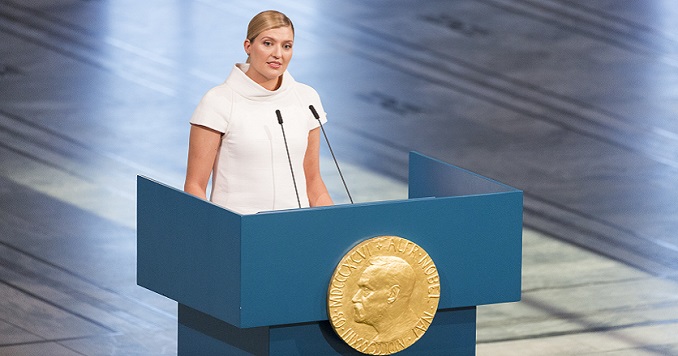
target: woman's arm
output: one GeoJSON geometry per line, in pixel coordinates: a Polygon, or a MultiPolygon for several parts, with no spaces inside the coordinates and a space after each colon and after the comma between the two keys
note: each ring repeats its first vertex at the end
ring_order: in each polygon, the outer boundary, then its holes
{"type": "Polygon", "coordinates": [[[200,125],[191,125],[189,140],[188,160],[186,177],[183,191],[206,200],[206,190],[209,179],[213,169],[216,156],[220,146],[222,133],[200,125]]]}
{"type": "Polygon", "coordinates": [[[325,206],[333,204],[332,200],[322,179],[320,172],[319,151],[320,153],[320,128],[315,128],[309,132],[308,141],[308,146],[305,154],[304,163],[304,170],[307,187],[307,193],[309,200],[310,207],[319,206],[325,206]]]}

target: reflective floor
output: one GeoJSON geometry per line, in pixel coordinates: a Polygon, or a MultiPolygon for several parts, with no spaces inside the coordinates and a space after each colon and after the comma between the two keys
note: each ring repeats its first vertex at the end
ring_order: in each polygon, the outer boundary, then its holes
{"type": "MultiPolygon", "coordinates": [[[[176,304],[135,285],[135,178],[140,173],[178,187],[183,186],[189,117],[204,92],[225,79],[233,63],[245,60],[242,45],[247,23],[256,12],[273,7],[290,15],[296,27],[295,57],[289,68],[296,79],[316,87],[330,116],[327,131],[354,198],[362,202],[406,197],[407,153],[413,149],[511,185],[525,192],[523,298],[520,303],[479,308],[478,355],[678,355],[678,159],[678,3],[672,0],[594,1],[541,0],[387,1],[172,1],[0,0],[0,355],[172,355],[176,353],[176,304]]],[[[335,202],[348,202],[327,151],[323,151],[323,169],[335,202]]]]}

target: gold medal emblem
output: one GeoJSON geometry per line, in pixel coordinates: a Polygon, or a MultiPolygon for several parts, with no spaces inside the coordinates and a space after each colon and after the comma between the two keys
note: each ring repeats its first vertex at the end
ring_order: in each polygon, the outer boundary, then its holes
{"type": "Polygon", "coordinates": [[[335,332],[349,345],[361,353],[373,355],[387,355],[404,350],[415,342],[426,332],[436,313],[440,296],[440,280],[435,264],[427,253],[415,243],[397,236],[380,236],[363,241],[348,252],[342,259],[334,271],[328,290],[328,315],[335,332]]]}

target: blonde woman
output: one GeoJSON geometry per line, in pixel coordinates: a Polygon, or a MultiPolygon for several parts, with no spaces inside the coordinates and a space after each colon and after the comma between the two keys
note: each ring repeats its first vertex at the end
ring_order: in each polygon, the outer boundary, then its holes
{"type": "Polygon", "coordinates": [[[206,190],[211,174],[212,182],[211,201],[241,214],[250,214],[262,211],[314,206],[331,205],[332,201],[320,175],[319,160],[320,133],[319,124],[309,109],[312,104],[320,116],[320,120],[326,123],[326,115],[317,92],[311,87],[296,81],[286,70],[292,57],[294,44],[294,27],[288,16],[276,11],[265,11],[258,14],[250,21],[243,47],[248,57],[247,62],[235,64],[226,81],[208,91],[198,105],[191,118],[187,171],[184,191],[206,200],[206,190]],[[278,123],[277,109],[283,119],[283,127],[278,123]],[[289,150],[289,161],[285,141],[289,150]]]}

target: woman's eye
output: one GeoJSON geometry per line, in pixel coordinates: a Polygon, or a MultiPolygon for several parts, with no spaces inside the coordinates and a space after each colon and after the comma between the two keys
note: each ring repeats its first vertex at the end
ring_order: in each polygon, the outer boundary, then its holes
{"type": "Polygon", "coordinates": [[[266,46],[270,46],[272,43],[269,41],[265,41],[262,43],[266,46]]]}

